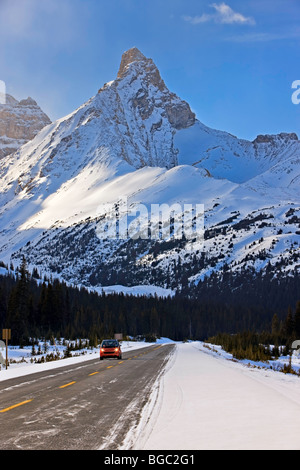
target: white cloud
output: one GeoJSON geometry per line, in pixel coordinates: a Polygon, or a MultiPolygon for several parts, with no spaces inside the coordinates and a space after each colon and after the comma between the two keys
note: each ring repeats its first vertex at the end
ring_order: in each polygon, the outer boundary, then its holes
{"type": "Polygon", "coordinates": [[[217,21],[221,23],[231,24],[235,23],[246,24],[255,24],[255,22],[253,18],[244,16],[240,13],[235,12],[227,5],[224,2],[218,5],[216,3],[212,4],[212,7],[215,8],[216,12],[215,16],[217,21]]]}
{"type": "Polygon", "coordinates": [[[212,22],[224,24],[242,24],[255,25],[255,20],[251,17],[246,17],[240,13],[236,12],[228,5],[223,2],[219,4],[213,3],[210,7],[214,8],[215,12],[210,14],[203,13],[202,15],[198,16],[184,16],[183,19],[188,22],[192,24],[199,24],[208,22],[212,22]]]}
{"type": "Polygon", "coordinates": [[[207,22],[211,20],[211,16],[213,15],[202,14],[201,16],[193,16],[195,17],[188,16],[184,16],[183,19],[188,22],[192,24],[198,24],[207,22]]]}

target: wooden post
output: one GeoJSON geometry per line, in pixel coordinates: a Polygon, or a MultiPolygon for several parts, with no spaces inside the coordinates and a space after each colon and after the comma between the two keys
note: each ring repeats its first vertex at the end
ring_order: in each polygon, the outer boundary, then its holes
{"type": "Polygon", "coordinates": [[[6,369],[7,371],[8,363],[8,340],[11,339],[11,329],[3,329],[2,332],[2,339],[6,341],[6,369]]]}

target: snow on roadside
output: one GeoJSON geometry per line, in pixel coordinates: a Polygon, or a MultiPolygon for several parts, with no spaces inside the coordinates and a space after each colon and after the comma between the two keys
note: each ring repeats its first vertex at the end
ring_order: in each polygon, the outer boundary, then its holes
{"type": "MultiPolygon", "coordinates": [[[[266,369],[277,371],[281,372],[284,367],[289,365],[290,356],[281,356],[276,359],[265,361],[255,361],[247,359],[239,360],[235,359],[232,354],[225,351],[221,346],[207,343],[202,343],[201,349],[204,348],[208,349],[211,353],[232,361],[237,362],[251,368],[266,369]]],[[[292,356],[292,360],[291,364],[292,368],[295,373],[300,374],[300,356],[294,352],[292,356]]]]}
{"type": "Polygon", "coordinates": [[[299,439],[300,431],[300,376],[287,374],[271,369],[263,368],[253,363],[232,360],[231,356],[215,346],[208,349],[203,342],[191,342],[186,344],[177,344],[176,351],[165,372],[155,383],[152,394],[143,412],[139,429],[134,429],[129,432],[124,442],[124,448],[138,450],[183,450],[220,449],[300,449],[299,439]]]}

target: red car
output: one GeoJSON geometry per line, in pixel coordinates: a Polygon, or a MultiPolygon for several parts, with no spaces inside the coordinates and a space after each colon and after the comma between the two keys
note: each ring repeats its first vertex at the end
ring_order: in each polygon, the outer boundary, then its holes
{"type": "Polygon", "coordinates": [[[102,360],[109,357],[114,357],[118,359],[122,359],[122,354],[121,347],[118,341],[119,340],[111,339],[107,339],[102,341],[100,348],[100,360],[102,360]]]}

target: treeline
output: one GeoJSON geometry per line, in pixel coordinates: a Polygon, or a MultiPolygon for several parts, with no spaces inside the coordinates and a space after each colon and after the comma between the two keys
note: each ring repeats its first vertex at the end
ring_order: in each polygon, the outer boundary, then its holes
{"type": "MultiPolygon", "coordinates": [[[[65,338],[69,339],[86,338],[90,340],[90,344],[95,345],[104,337],[110,337],[117,333],[130,336],[147,336],[168,337],[174,340],[194,339],[203,340],[222,332],[232,334],[244,331],[270,331],[274,313],[277,313],[280,322],[284,320],[286,312],[276,312],[276,308],[267,308],[260,297],[250,305],[242,299],[237,303],[226,302],[213,295],[200,298],[190,298],[186,295],[177,295],[171,298],[148,297],[144,296],[137,297],[123,294],[98,294],[85,288],[71,287],[58,280],[40,279],[36,269],[30,274],[24,259],[18,271],[6,276],[0,276],[0,329],[9,327],[12,331],[12,344],[21,344],[28,343],[30,338],[65,338]]],[[[278,284],[277,291],[281,291],[278,284]]]]}
{"type": "Polygon", "coordinates": [[[282,356],[290,355],[293,351],[292,346],[293,342],[300,339],[300,301],[298,301],[294,313],[290,307],[284,320],[280,321],[277,314],[274,314],[271,325],[270,331],[263,331],[259,333],[254,331],[247,331],[239,332],[235,334],[220,333],[207,339],[209,343],[220,345],[226,351],[230,353],[237,359],[246,359],[256,361],[266,361],[282,356]]]}
{"type": "Polygon", "coordinates": [[[269,312],[277,313],[282,319],[286,316],[289,306],[293,308],[300,298],[300,274],[296,269],[288,275],[283,272],[274,274],[272,270],[267,268],[265,271],[257,271],[253,268],[248,267],[240,272],[235,272],[228,269],[225,264],[221,270],[212,273],[209,277],[205,277],[196,284],[185,287],[181,290],[183,295],[188,295],[191,297],[200,299],[205,302],[212,298],[219,303],[235,306],[242,305],[246,306],[251,310],[259,309],[263,314],[269,312]]]}

